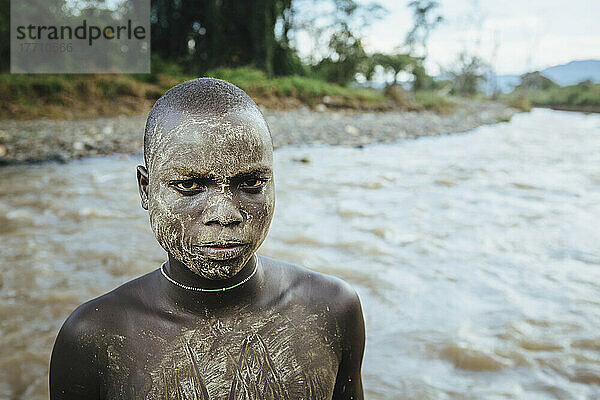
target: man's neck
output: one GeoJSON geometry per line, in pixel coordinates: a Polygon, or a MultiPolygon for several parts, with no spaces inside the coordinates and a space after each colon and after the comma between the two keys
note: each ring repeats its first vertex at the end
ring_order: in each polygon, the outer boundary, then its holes
{"type": "Polygon", "coordinates": [[[222,280],[212,280],[204,278],[195,273],[169,254],[168,261],[162,267],[162,272],[167,276],[162,276],[161,287],[178,308],[183,308],[193,312],[214,312],[232,307],[245,307],[260,296],[264,273],[258,256],[253,255],[236,276],[222,280]]]}

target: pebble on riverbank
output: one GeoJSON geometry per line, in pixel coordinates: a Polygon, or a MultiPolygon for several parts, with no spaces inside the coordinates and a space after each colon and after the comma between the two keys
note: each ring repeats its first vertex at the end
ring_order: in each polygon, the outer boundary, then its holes
{"type": "MultiPolygon", "coordinates": [[[[430,112],[371,112],[349,111],[321,112],[302,108],[290,111],[263,111],[270,127],[275,148],[291,145],[323,144],[357,146],[381,142],[388,143],[406,139],[465,131],[481,125],[507,121],[517,111],[501,103],[484,101],[466,101],[453,114],[441,115],[430,112]]],[[[0,122],[0,164],[47,161],[51,160],[64,162],[76,158],[93,155],[103,155],[115,153],[139,154],[142,150],[145,115],[72,121],[58,120],[32,120],[28,121],[4,120],[0,122]]]]}

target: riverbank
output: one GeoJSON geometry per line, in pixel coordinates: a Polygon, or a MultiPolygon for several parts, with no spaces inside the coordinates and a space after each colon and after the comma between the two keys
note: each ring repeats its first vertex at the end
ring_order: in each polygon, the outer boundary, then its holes
{"type": "Polygon", "coordinates": [[[600,83],[595,83],[591,81],[584,81],[574,85],[564,86],[560,86],[542,77],[538,77],[537,88],[533,87],[518,87],[511,93],[501,96],[501,99],[508,104],[527,111],[533,107],[537,107],[563,111],[571,111],[589,113],[600,113],[600,83]]]}
{"type": "MultiPolygon", "coordinates": [[[[516,110],[498,102],[462,100],[453,113],[440,115],[429,111],[405,112],[315,111],[305,108],[281,111],[263,110],[271,129],[275,148],[291,145],[320,144],[357,146],[381,142],[389,143],[399,140],[465,131],[483,125],[510,120],[516,110]]],[[[55,160],[63,162],[75,158],[116,153],[136,154],[141,152],[145,115],[83,120],[0,120],[0,164],[7,164],[55,160]]]]}
{"type": "MultiPolygon", "coordinates": [[[[195,77],[186,74],[176,65],[165,66],[153,65],[154,72],[150,74],[105,75],[99,74],[0,74],[0,93],[4,94],[0,102],[0,119],[11,119],[26,120],[37,119],[74,120],[147,114],[156,100],[172,87],[195,77]]],[[[451,96],[433,91],[427,92],[429,99],[424,105],[418,102],[419,93],[406,93],[400,90],[400,95],[389,96],[382,90],[339,85],[308,76],[289,76],[269,77],[262,71],[246,67],[234,68],[219,68],[205,72],[205,76],[223,79],[240,87],[260,105],[269,109],[288,110],[303,107],[315,108],[322,105],[330,109],[348,109],[368,111],[383,111],[417,109],[442,110],[452,104],[451,96]]]]}

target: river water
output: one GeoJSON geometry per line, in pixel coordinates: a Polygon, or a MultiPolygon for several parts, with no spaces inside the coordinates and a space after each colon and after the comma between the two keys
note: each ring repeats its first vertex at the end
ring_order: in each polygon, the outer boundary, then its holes
{"type": "MultiPolygon", "coordinates": [[[[367,399],[583,399],[600,397],[600,115],[536,110],[515,116],[511,122],[482,127],[466,133],[363,147],[289,147],[276,150],[277,205],[271,232],[259,253],[299,264],[343,278],[356,288],[362,300],[367,329],[367,348],[362,372],[367,399]]],[[[0,168],[0,399],[46,399],[48,359],[56,333],[67,315],[80,303],[159,266],[165,255],[155,242],[137,193],[134,169],[141,157],[116,155],[69,162],[0,168]]]]}

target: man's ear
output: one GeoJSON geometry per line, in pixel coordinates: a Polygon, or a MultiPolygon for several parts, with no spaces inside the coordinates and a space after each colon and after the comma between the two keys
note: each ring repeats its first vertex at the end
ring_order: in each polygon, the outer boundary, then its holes
{"type": "Polygon", "coordinates": [[[137,167],[137,179],[139,191],[141,199],[141,207],[146,210],[148,210],[148,191],[149,177],[148,172],[145,166],[139,165],[137,167]]]}

